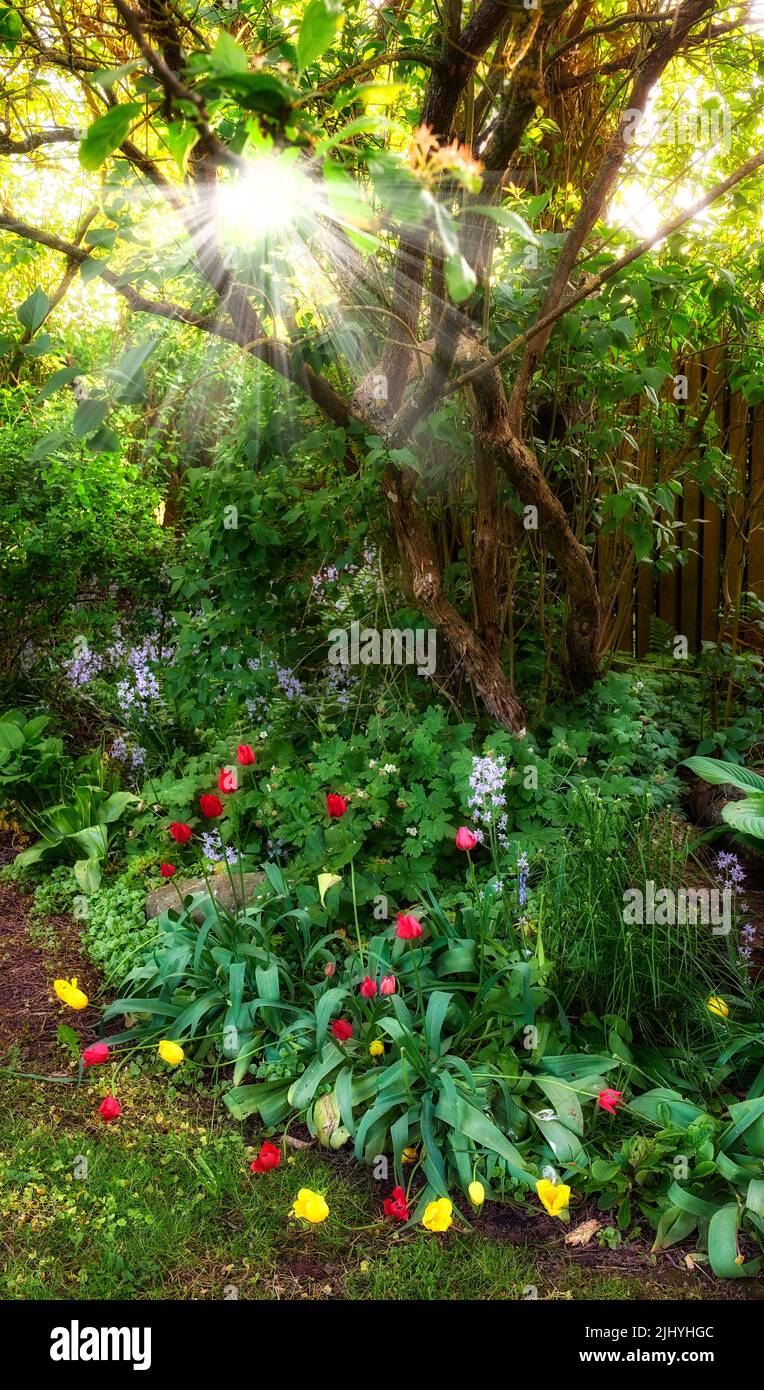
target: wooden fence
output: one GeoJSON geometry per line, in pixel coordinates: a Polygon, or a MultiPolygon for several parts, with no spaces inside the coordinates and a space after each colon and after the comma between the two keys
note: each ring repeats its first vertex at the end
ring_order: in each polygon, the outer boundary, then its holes
{"type": "MultiPolygon", "coordinates": [[[[681,404],[689,432],[704,413],[717,420],[716,444],[730,455],[736,483],[733,498],[725,511],[703,496],[697,483],[684,479],[684,496],[678,499],[674,520],[682,523],[679,540],[689,551],[687,563],[662,576],[653,565],[635,563],[632,549],[623,534],[598,538],[596,562],[605,611],[605,648],[643,657],[648,651],[659,619],[687,639],[690,652],[698,651],[706,639],[761,646],[761,635],[749,625],[746,631],[738,622],[740,594],[753,590],[764,602],[764,402],[750,408],[738,393],[732,392],[721,369],[723,348],[713,347],[676,368],[688,377],[687,400],[681,404]]],[[[635,463],[633,449],[628,456],[634,468],[634,479],[649,487],[666,480],[666,466],[649,438],[635,463]]]]}

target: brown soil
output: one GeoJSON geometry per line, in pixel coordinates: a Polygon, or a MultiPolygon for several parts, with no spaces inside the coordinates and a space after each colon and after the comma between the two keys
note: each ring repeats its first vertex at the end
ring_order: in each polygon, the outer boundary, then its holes
{"type": "MultiPolygon", "coordinates": [[[[56,1032],[63,1022],[73,1028],[85,1047],[94,1040],[99,1011],[91,1007],[81,1011],[72,1010],[59,1001],[53,991],[53,979],[76,977],[79,985],[89,996],[96,991],[97,980],[93,966],[86,961],[77,925],[68,917],[48,918],[48,928],[56,937],[56,954],[48,953],[34,944],[29,937],[28,915],[32,900],[21,893],[15,885],[0,880],[0,1055],[14,1047],[23,1064],[37,1071],[61,1065],[65,1055],[56,1032]]],[[[8,846],[0,846],[0,862],[10,862],[16,851],[8,846]]]]}
{"type": "MultiPolygon", "coordinates": [[[[604,1276],[638,1280],[643,1287],[641,1297],[669,1297],[680,1299],[764,1300],[764,1278],[721,1281],[716,1278],[707,1265],[699,1263],[689,1268],[685,1259],[695,1246],[693,1238],[656,1256],[650,1254],[651,1239],[640,1236],[614,1249],[598,1244],[596,1233],[586,1246],[566,1245],[566,1236],[583,1222],[596,1218],[603,1228],[616,1225],[614,1213],[602,1212],[592,1202],[571,1211],[570,1227],[544,1215],[530,1214],[494,1203],[481,1218],[481,1233],[512,1244],[526,1244],[533,1248],[534,1257],[544,1273],[559,1280],[566,1267],[574,1266],[604,1276]]],[[[753,1258],[757,1252],[743,1240],[741,1246],[747,1258],[753,1258]]]]}

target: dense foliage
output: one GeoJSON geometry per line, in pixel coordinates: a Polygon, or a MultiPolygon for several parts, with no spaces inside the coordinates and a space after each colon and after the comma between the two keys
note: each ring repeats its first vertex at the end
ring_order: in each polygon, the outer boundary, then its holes
{"type": "MultiPolygon", "coordinates": [[[[346,1149],[390,1184],[384,1217],[437,1232],[478,1219],[486,1199],[560,1216],[589,1199],[623,1234],[645,1221],[658,1252],[683,1240],[723,1278],[756,1274],[764,1229],[764,1001],[752,961],[756,932],[744,888],[763,835],[764,595],[756,552],[761,471],[761,28],[739,4],[717,16],[709,0],[623,11],[609,0],[376,5],[322,0],[287,7],[116,2],[107,20],[91,0],[0,5],[0,66],[7,81],[0,145],[8,192],[0,210],[0,604],[0,833],[14,841],[13,882],[35,893],[34,927],[68,913],[100,978],[101,1040],[87,1057],[68,1023],[59,1038],[77,1073],[109,1064],[101,1119],[119,1122],[121,1083],[158,1059],[224,1098],[230,1121],[266,1130],[254,1173],[278,1167],[295,1124],[326,1150],[346,1149]],[[691,824],[690,775],[722,788],[723,812],[691,824]],[[691,565],[702,595],[679,587],[674,620],[652,618],[654,596],[691,565]],[[676,915],[686,894],[723,897],[726,920],[676,915]],[[657,889],[672,910],[628,916],[657,889]]],[[[300,1190],[293,1215],[319,1225],[330,1215],[322,1194],[300,1190]]],[[[75,979],[55,981],[58,1000],[76,1013],[89,1002],[75,979]]]]}

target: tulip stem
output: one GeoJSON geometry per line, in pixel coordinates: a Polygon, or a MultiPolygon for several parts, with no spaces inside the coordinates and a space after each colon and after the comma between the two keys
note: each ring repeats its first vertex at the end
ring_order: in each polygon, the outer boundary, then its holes
{"type": "Polygon", "coordinates": [[[363,970],[363,953],[357,909],[355,880],[353,859],[350,860],[351,879],[351,888],[356,936],[361,967],[363,970]]]}
{"type": "Polygon", "coordinates": [[[418,998],[421,1017],[424,1017],[424,1006],[423,997],[419,975],[413,940],[409,942],[414,973],[416,990],[418,998]]]}
{"type": "Polygon", "coordinates": [[[4,1067],[0,1067],[0,1073],[19,1078],[26,1079],[31,1079],[60,1084],[75,1084],[76,1077],[57,1077],[45,1076],[37,1074],[19,1072],[11,1068],[4,1067]]]}

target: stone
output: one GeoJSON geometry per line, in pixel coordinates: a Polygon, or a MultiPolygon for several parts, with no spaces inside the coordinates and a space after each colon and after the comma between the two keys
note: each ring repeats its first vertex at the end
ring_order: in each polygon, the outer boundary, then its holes
{"type": "MultiPolygon", "coordinates": [[[[210,890],[215,900],[228,909],[234,906],[234,892],[230,876],[226,872],[209,877],[209,887],[203,876],[191,879],[174,879],[153,890],[147,897],[145,907],[146,920],[151,920],[172,907],[180,908],[180,899],[197,893],[208,894],[210,890]]],[[[243,877],[244,894],[242,898],[242,882],[235,869],[232,876],[235,885],[237,906],[251,901],[256,887],[265,881],[265,874],[258,872],[246,872],[243,877]]],[[[194,912],[195,920],[201,921],[201,913],[194,912]]]]}

